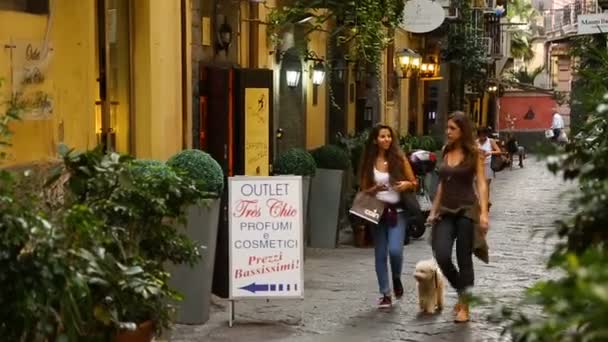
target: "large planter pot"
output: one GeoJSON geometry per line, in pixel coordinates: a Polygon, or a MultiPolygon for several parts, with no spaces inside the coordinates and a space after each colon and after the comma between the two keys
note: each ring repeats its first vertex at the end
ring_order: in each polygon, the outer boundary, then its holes
{"type": "Polygon", "coordinates": [[[114,337],[113,342],[149,342],[153,340],[154,334],[154,323],[151,321],[146,321],[146,322],[139,324],[136,330],[132,331],[121,331],[117,333],[114,337]]]}
{"type": "Polygon", "coordinates": [[[338,232],[343,194],[344,171],[339,170],[321,169],[317,169],[316,174],[311,183],[309,210],[310,242],[310,246],[316,248],[336,248],[338,243],[338,232]]]}
{"type": "Polygon", "coordinates": [[[186,234],[196,243],[206,246],[202,253],[202,260],[192,268],[186,265],[171,266],[170,271],[172,275],[170,283],[185,298],[177,304],[176,322],[182,324],[202,324],[208,321],[215,259],[220,207],[220,199],[204,202],[186,209],[186,234]]]}
{"type": "Polygon", "coordinates": [[[309,205],[310,201],[311,183],[311,176],[303,176],[302,179],[303,203],[303,217],[304,241],[309,244],[310,232],[309,205]]]}

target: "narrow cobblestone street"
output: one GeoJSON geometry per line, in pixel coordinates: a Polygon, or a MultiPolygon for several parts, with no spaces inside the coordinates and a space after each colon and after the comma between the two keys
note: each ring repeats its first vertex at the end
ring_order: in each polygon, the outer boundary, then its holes
{"type": "MultiPolygon", "coordinates": [[[[260,301],[240,302],[236,304],[237,320],[233,329],[227,326],[227,302],[215,300],[211,321],[202,326],[178,326],[172,337],[172,342],[201,341],[476,341],[499,341],[502,328],[488,322],[487,317],[493,310],[493,306],[476,306],[472,312],[472,323],[465,325],[453,325],[451,308],[455,302],[455,293],[450,289],[447,294],[447,308],[439,315],[422,317],[418,315],[413,274],[415,262],[430,257],[430,248],[425,239],[414,241],[405,248],[404,282],[406,293],[400,303],[388,311],[380,311],[374,306],[378,295],[373,263],[373,250],[345,246],[332,250],[308,250],[305,268],[306,285],[304,301],[260,301]]],[[[563,183],[547,170],[544,163],[529,156],[524,169],[506,170],[498,174],[492,185],[492,199],[491,224],[489,237],[491,262],[488,266],[476,260],[476,295],[497,297],[501,303],[516,302],[524,290],[535,281],[549,276],[543,263],[551,246],[544,236],[553,222],[567,211],[567,203],[558,195],[564,188],[563,183]]]]}

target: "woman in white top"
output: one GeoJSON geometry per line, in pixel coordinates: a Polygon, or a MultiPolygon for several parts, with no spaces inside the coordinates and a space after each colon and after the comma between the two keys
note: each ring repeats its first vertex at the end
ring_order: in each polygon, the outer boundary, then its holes
{"type": "Polygon", "coordinates": [[[490,199],[490,187],[492,176],[494,173],[491,167],[491,161],[492,155],[502,155],[503,153],[495,141],[489,137],[490,131],[486,128],[483,127],[478,129],[478,136],[477,143],[480,150],[480,157],[484,159],[484,166],[487,184],[488,191],[487,192],[488,196],[487,201],[488,199],[489,206],[491,206],[490,199]]]}
{"type": "Polygon", "coordinates": [[[389,275],[387,268],[387,253],[390,257],[394,292],[397,299],[400,299],[404,291],[400,278],[403,260],[403,245],[405,237],[406,217],[401,204],[401,192],[415,190],[417,185],[415,176],[410,165],[398,144],[398,138],[390,126],[378,125],[371,131],[362,156],[360,171],[360,188],[364,191],[373,194],[380,200],[386,203],[387,207],[378,225],[373,227],[375,247],[375,266],[380,292],[382,296],[378,304],[379,308],[386,308],[392,305],[389,275]]]}

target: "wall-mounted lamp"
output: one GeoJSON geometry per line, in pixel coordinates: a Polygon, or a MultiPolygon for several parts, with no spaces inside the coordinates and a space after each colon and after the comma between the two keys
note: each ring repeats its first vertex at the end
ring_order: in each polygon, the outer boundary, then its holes
{"type": "Polygon", "coordinates": [[[292,87],[293,88],[298,86],[301,74],[301,71],[293,69],[287,69],[286,72],[286,82],[288,87],[292,87]]]}
{"type": "Polygon", "coordinates": [[[318,86],[322,84],[324,80],[325,76],[326,73],[325,68],[322,62],[316,62],[313,68],[312,69],[312,81],[313,85],[318,86]]]}
{"type": "Polygon", "coordinates": [[[230,46],[232,42],[233,36],[232,27],[228,24],[228,20],[227,16],[224,16],[224,23],[222,23],[218,29],[217,34],[217,39],[216,43],[218,51],[227,51],[230,46]]]}
{"type": "Polygon", "coordinates": [[[346,74],[348,69],[347,66],[347,62],[342,58],[338,58],[332,61],[332,70],[333,74],[332,75],[335,79],[336,80],[340,82],[344,82],[346,79],[346,74]]]}
{"type": "Polygon", "coordinates": [[[421,64],[419,74],[422,77],[432,77],[436,75],[436,72],[438,68],[438,66],[433,57],[429,57],[421,64]]]}
{"type": "Polygon", "coordinates": [[[288,87],[293,88],[297,87],[300,84],[300,80],[302,72],[302,66],[300,61],[300,57],[296,55],[291,53],[283,54],[283,61],[282,59],[283,68],[286,74],[286,83],[288,87]]]}
{"type": "Polygon", "coordinates": [[[405,78],[417,71],[421,68],[422,60],[421,56],[409,48],[406,48],[396,54],[396,58],[398,65],[401,69],[403,76],[401,77],[405,78]]]}

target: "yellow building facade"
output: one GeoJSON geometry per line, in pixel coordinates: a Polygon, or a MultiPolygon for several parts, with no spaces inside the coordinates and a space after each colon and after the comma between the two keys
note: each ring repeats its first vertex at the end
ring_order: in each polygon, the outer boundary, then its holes
{"type": "Polygon", "coordinates": [[[12,93],[21,94],[20,101],[25,104],[22,120],[12,126],[14,135],[6,164],[11,165],[56,157],[57,146],[62,143],[79,150],[94,148],[100,140],[109,140],[117,151],[136,155],[141,158],[165,159],[184,147],[184,121],[189,107],[183,96],[187,66],[183,64],[186,44],[182,44],[182,11],[188,11],[188,1],[138,0],[73,1],[69,0],[49,1],[48,13],[38,14],[27,13],[16,5],[9,9],[0,7],[0,79],[4,80],[0,93],[4,100],[10,98],[12,93]],[[40,101],[40,94],[44,95],[45,101],[40,101]]]}
{"type": "MultiPolygon", "coordinates": [[[[101,143],[109,145],[118,152],[129,153],[139,158],[164,160],[180,150],[193,146],[197,133],[193,126],[193,117],[197,116],[196,84],[199,61],[214,63],[228,63],[243,68],[260,68],[273,70],[277,90],[280,65],[276,48],[267,36],[268,14],[272,8],[286,4],[280,0],[267,0],[264,5],[253,2],[242,2],[228,6],[225,1],[185,0],[53,0],[46,13],[34,14],[19,8],[19,0],[6,0],[15,4],[14,8],[0,7],[0,77],[3,81],[0,96],[4,101],[19,92],[27,105],[22,120],[12,125],[14,136],[4,166],[20,164],[57,157],[58,145],[65,144],[78,150],[91,149],[101,143]],[[224,56],[216,54],[214,50],[218,22],[215,7],[229,19],[234,33],[229,53],[224,56]],[[31,70],[37,70],[40,77],[36,82],[24,82],[31,70]],[[198,56],[192,51],[201,47],[202,53],[198,56]]],[[[393,81],[394,55],[386,54],[379,83],[379,97],[378,120],[394,125],[401,134],[408,134],[410,122],[419,123],[423,120],[424,81],[416,78],[393,81]],[[390,87],[395,87],[392,97],[387,96],[390,87]]],[[[313,85],[311,75],[315,61],[302,59],[302,77],[304,148],[311,149],[327,144],[330,139],[331,102],[328,78],[320,85],[313,85]]],[[[355,133],[357,119],[362,109],[358,107],[360,83],[354,63],[349,63],[345,71],[344,133],[355,133]]],[[[321,29],[308,34],[308,48],[327,64],[331,63],[328,43],[330,22],[321,29]]],[[[420,38],[401,30],[396,30],[393,52],[408,48],[418,50],[422,47],[420,38]]],[[[283,115],[281,108],[275,108],[274,117],[283,115]]],[[[422,124],[416,124],[416,133],[422,133],[422,124]]]]}

